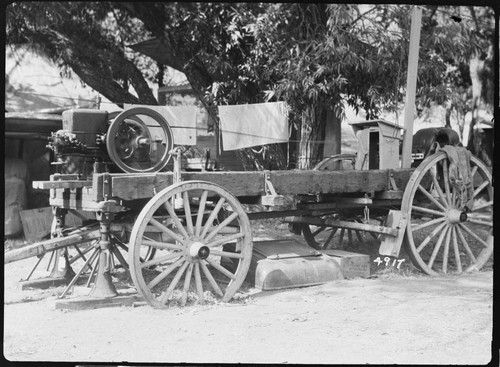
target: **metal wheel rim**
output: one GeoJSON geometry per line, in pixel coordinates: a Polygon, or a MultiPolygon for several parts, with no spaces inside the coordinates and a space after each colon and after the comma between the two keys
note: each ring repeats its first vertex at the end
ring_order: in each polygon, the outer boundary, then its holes
{"type": "MultiPolygon", "coordinates": [[[[250,265],[253,244],[250,223],[242,206],[235,197],[219,185],[201,181],[186,181],[168,187],[157,194],[148,202],[139,215],[132,229],[129,246],[129,263],[131,276],[138,291],[151,306],[158,308],[168,307],[169,301],[175,290],[182,288],[180,303],[182,307],[186,304],[190,287],[196,289],[199,301],[204,301],[204,290],[212,290],[220,296],[223,302],[229,301],[238,290],[245,279],[250,265]],[[165,255],[156,253],[156,258],[148,262],[142,263],[139,258],[141,247],[148,246],[154,243],[143,237],[147,224],[158,226],[153,217],[156,211],[179,194],[185,209],[185,224],[181,223],[178,214],[172,207],[166,209],[177,228],[175,242],[171,230],[161,223],[159,228],[170,236],[170,242],[163,242],[166,250],[173,250],[165,255]],[[192,256],[192,251],[199,244],[208,247],[211,255],[218,256],[220,261],[229,259],[237,262],[234,272],[225,269],[232,275],[231,279],[221,270],[221,266],[216,267],[214,259],[192,256]],[[207,193],[217,194],[219,198],[216,206],[205,223],[198,219],[201,213],[201,218],[206,218],[207,193]],[[226,203],[232,209],[231,220],[212,226],[222,207],[226,203]],[[152,279],[145,279],[144,269],[153,264],[167,267],[152,279]],[[238,232],[228,236],[212,235],[217,230],[224,230],[233,220],[238,222],[238,232]],[[189,192],[201,192],[198,211],[189,204],[191,197],[189,192]],[[236,241],[236,255],[214,248],[236,241]],[[229,279],[227,286],[214,279],[221,274],[229,279]],[[175,275],[168,285],[160,283],[169,275],[175,275]],[[202,275],[204,280],[209,282],[210,288],[202,285],[202,275]],[[189,206],[189,214],[185,208],[189,206]],[[238,256],[235,261],[233,256],[238,256]]],[[[162,245],[153,244],[161,249],[162,245]]]]}
{"type": "MultiPolygon", "coordinates": [[[[454,263],[456,273],[468,272],[481,269],[489,259],[493,250],[492,237],[493,194],[492,177],[485,165],[477,158],[472,156],[470,162],[474,177],[478,175],[482,178],[484,183],[475,188],[474,205],[470,214],[466,221],[462,222],[456,218],[464,205],[454,202],[453,186],[449,184],[449,188],[444,184],[447,180],[443,177],[443,187],[440,194],[438,188],[433,189],[438,193],[435,199],[444,208],[439,208],[429,197],[428,201],[434,203],[433,212],[424,213],[422,207],[416,204],[415,199],[416,193],[426,195],[422,189],[428,191],[421,183],[427,173],[432,178],[438,163],[444,165],[443,175],[444,177],[449,165],[446,154],[442,151],[426,158],[413,173],[407,185],[402,202],[402,212],[407,216],[408,220],[404,244],[413,263],[425,273],[429,275],[437,275],[441,273],[448,273],[454,263]],[[417,232],[422,231],[434,225],[434,229],[420,242],[416,241],[417,232]],[[431,220],[424,223],[418,223],[416,216],[426,214],[433,215],[431,220]],[[472,238],[484,248],[475,246],[474,252],[468,243],[467,238],[472,238]],[[432,250],[430,258],[423,258],[421,252],[430,244],[432,245],[426,251],[432,250]],[[480,227],[481,235],[476,234],[469,228],[472,224],[480,227]],[[486,203],[479,203],[479,194],[487,194],[486,203]],[[470,262],[469,266],[464,266],[461,256],[470,262]],[[491,208],[491,216],[480,215],[491,208]],[[479,236],[479,240],[473,236],[479,236]]],[[[430,187],[437,187],[433,182],[430,187]]],[[[438,187],[442,187],[438,180],[438,187]]]]}

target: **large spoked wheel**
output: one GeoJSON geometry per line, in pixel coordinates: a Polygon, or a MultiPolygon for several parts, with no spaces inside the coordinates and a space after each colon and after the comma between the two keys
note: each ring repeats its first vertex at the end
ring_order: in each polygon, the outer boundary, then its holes
{"type": "MultiPolygon", "coordinates": [[[[352,244],[354,233],[358,240],[362,241],[363,233],[359,231],[340,229],[334,227],[318,226],[303,224],[301,230],[304,238],[309,246],[317,250],[322,250],[334,248],[342,248],[346,238],[352,244]]],[[[354,169],[356,155],[352,154],[340,154],[325,158],[316,165],[312,170],[325,170],[329,171],[336,170],[347,170],[354,169]]],[[[337,211],[323,214],[320,218],[327,219],[325,218],[348,220],[352,219],[342,215],[337,211]]]]}
{"type": "Polygon", "coordinates": [[[250,223],[245,211],[237,199],[222,187],[215,184],[201,181],[185,181],[168,187],[157,194],[149,201],[138,216],[131,233],[129,248],[129,262],[131,276],[138,291],[152,307],[163,308],[174,302],[183,306],[190,300],[205,301],[206,290],[212,289],[225,303],[234,296],[244,281],[250,265],[253,244],[250,223]],[[156,249],[155,259],[141,262],[141,252],[151,248],[156,249]],[[146,233],[155,230],[161,233],[161,240],[153,240],[146,233]]]}
{"type": "Polygon", "coordinates": [[[162,115],[155,111],[144,107],[136,107],[121,112],[110,124],[106,137],[106,146],[108,154],[113,162],[122,170],[129,173],[134,173],[157,172],[165,168],[170,158],[170,152],[173,147],[173,136],[171,128],[168,123],[162,115]]]}
{"type": "Polygon", "coordinates": [[[442,273],[461,273],[480,269],[487,263],[493,252],[493,190],[491,174],[483,163],[473,155],[470,160],[473,189],[469,197],[474,198],[469,208],[464,196],[459,194],[464,190],[451,184],[449,176],[449,162],[447,156],[444,152],[438,152],[424,160],[414,172],[409,181],[403,197],[402,210],[408,217],[408,221],[405,238],[405,244],[408,254],[415,265],[428,275],[436,275],[442,273]]]}

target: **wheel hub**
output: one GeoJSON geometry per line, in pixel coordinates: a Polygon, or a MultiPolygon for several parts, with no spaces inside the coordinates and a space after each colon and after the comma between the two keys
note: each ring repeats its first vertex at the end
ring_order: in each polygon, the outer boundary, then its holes
{"type": "Polygon", "coordinates": [[[206,259],[210,254],[210,249],[206,245],[201,242],[194,242],[189,246],[188,253],[193,259],[206,259]]]}
{"type": "Polygon", "coordinates": [[[452,209],[447,212],[447,218],[449,222],[453,224],[467,221],[468,217],[466,212],[456,209],[452,209]]]}

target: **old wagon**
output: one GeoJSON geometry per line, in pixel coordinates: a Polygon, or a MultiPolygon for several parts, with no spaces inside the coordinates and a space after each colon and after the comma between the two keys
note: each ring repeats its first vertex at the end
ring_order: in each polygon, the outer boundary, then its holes
{"type": "Polygon", "coordinates": [[[203,301],[208,289],[225,301],[230,301],[244,281],[252,258],[253,239],[250,221],[267,218],[281,218],[305,238],[306,243],[318,252],[337,246],[344,237],[372,235],[380,241],[380,254],[397,260],[403,245],[414,265],[427,274],[458,273],[480,270],[487,262],[493,253],[493,183],[490,171],[480,160],[446,141],[431,141],[432,148],[416,168],[400,168],[401,128],[382,119],[352,124],[361,146],[357,155],[339,155],[327,158],[312,170],[223,172],[219,171],[188,172],[182,169],[181,149],[174,147],[171,128],[161,114],[146,108],[131,108],[114,117],[97,110],[73,110],[63,114],[63,130],[53,134],[51,145],[59,156],[78,155],[85,156],[88,163],[83,174],[53,174],[48,181],[33,182],[34,188],[50,190],[50,204],[54,209],[52,238],[5,254],[6,263],[47,253],[56,254],[62,264],[79,266],[62,295],[63,298],[84,274],[93,285],[90,296],[109,298],[117,295],[110,273],[113,266],[119,265],[129,270],[135,287],[147,302],[155,307],[165,307],[174,301],[184,305],[194,300],[203,301]],[[65,214],[77,211],[95,212],[95,220],[86,220],[81,228],[65,228],[65,214]],[[248,212],[248,205],[259,204],[260,211],[248,212]],[[173,156],[173,171],[163,171],[173,156]]]}

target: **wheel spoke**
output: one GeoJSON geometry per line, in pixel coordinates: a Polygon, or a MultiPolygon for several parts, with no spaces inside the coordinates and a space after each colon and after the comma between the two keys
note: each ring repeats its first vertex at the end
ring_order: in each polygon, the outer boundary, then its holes
{"type": "Polygon", "coordinates": [[[456,226],[453,226],[452,229],[452,237],[453,249],[455,257],[456,267],[457,265],[457,271],[460,273],[462,273],[462,266],[461,262],[460,255],[457,238],[456,231],[456,226]]]}
{"type": "Polygon", "coordinates": [[[435,189],[443,203],[443,204],[447,206],[448,204],[444,194],[439,184],[437,177],[437,170],[431,169],[430,171],[432,178],[432,179],[434,186],[435,189]]]}
{"type": "Polygon", "coordinates": [[[204,190],[202,194],[200,200],[196,223],[195,226],[195,236],[198,237],[200,236],[205,209],[207,197],[208,195],[208,191],[204,190]]]}
{"type": "Polygon", "coordinates": [[[118,237],[113,236],[114,239],[116,243],[116,245],[122,249],[126,252],[128,252],[128,247],[124,244],[122,244],[124,243],[117,238],[118,237]]]}
{"type": "Polygon", "coordinates": [[[208,241],[218,234],[220,230],[224,228],[236,218],[238,217],[238,213],[236,212],[234,212],[221,223],[210,233],[208,235],[205,239],[205,241],[208,241]]]}
{"type": "Polygon", "coordinates": [[[483,204],[473,208],[472,211],[473,212],[479,211],[493,206],[493,201],[489,201],[483,204]]]}
{"type": "Polygon", "coordinates": [[[150,224],[157,228],[161,231],[165,233],[172,238],[184,244],[185,244],[186,240],[182,237],[177,234],[153,218],[152,217],[149,221],[150,224]]]}
{"type": "Polygon", "coordinates": [[[363,238],[360,231],[356,230],[355,231],[356,235],[358,239],[360,242],[364,242],[363,239],[363,238]]]}
{"type": "Polygon", "coordinates": [[[209,258],[205,259],[213,268],[217,270],[224,275],[234,280],[236,279],[236,276],[232,273],[230,272],[219,264],[209,258]]]}
{"type": "MultiPolygon", "coordinates": [[[[78,258],[83,258],[84,262],[85,261],[87,260],[84,253],[83,253],[77,245],[75,245],[73,246],[78,253],[78,258]]],[[[72,258],[73,260],[73,257],[72,258]]],[[[71,265],[71,262],[70,263],[71,265]]]]}
{"type": "Polygon", "coordinates": [[[488,222],[472,218],[470,218],[469,217],[468,222],[480,225],[489,227],[493,227],[493,222],[488,221],[488,222]]]}
{"type": "Polygon", "coordinates": [[[223,251],[216,250],[212,250],[211,249],[210,254],[219,256],[224,257],[241,259],[245,257],[242,254],[238,253],[223,251]]]}
{"type": "MultiPolygon", "coordinates": [[[[67,293],[80,277],[89,263],[90,263],[99,255],[100,249],[101,248],[96,248],[95,250],[85,263],[78,273],[73,277],[71,281],[67,286],[59,297],[59,298],[63,298],[67,293]]],[[[95,266],[94,269],[96,268],[95,266]]]]}
{"type": "Polygon", "coordinates": [[[194,235],[194,230],[191,212],[190,204],[189,200],[188,191],[184,191],[183,196],[184,207],[186,219],[187,230],[190,235],[194,235]]]}
{"type": "Polygon", "coordinates": [[[446,226],[443,231],[441,231],[440,235],[434,248],[430,259],[428,264],[427,264],[429,268],[432,268],[433,264],[441,246],[445,236],[447,233],[450,227],[446,226]]]}
{"type": "Polygon", "coordinates": [[[486,187],[491,183],[488,181],[486,181],[484,182],[474,190],[473,197],[474,198],[486,187]]]}
{"type": "Polygon", "coordinates": [[[327,228],[326,226],[323,226],[319,227],[316,231],[315,230],[312,234],[313,237],[317,237],[316,236],[327,228]]]}
{"type": "Polygon", "coordinates": [[[140,265],[141,268],[145,268],[150,267],[169,260],[174,259],[182,255],[182,254],[183,253],[179,252],[177,253],[173,253],[163,256],[147,261],[142,262],[140,265]]]}
{"type": "Polygon", "coordinates": [[[181,265],[182,261],[184,261],[184,257],[182,257],[175,262],[170,265],[157,276],[147,284],[148,288],[151,289],[153,288],[166,277],[174,270],[181,265]]]}
{"type": "Polygon", "coordinates": [[[186,230],[180,221],[180,220],[172,206],[169,202],[170,201],[165,201],[164,205],[173,221],[174,221],[175,225],[184,237],[185,238],[189,238],[189,236],[186,230]]]}
{"type": "Polygon", "coordinates": [[[202,302],[204,301],[203,288],[200,272],[199,267],[199,263],[195,263],[194,266],[195,266],[194,271],[196,288],[197,290],[199,301],[202,302]]]}
{"type": "Polygon", "coordinates": [[[417,249],[416,249],[418,253],[432,240],[439,231],[441,231],[446,224],[446,221],[438,226],[425,238],[417,249]]]}
{"type": "Polygon", "coordinates": [[[430,209],[413,205],[411,208],[412,210],[423,213],[436,215],[437,216],[444,216],[445,214],[444,212],[440,212],[430,209]]]}
{"type": "Polygon", "coordinates": [[[325,242],[323,246],[323,249],[327,249],[335,234],[338,228],[339,227],[334,227],[325,242]]]}
{"type": "Polygon", "coordinates": [[[448,227],[447,230],[444,248],[443,255],[443,268],[442,266],[443,273],[447,273],[448,258],[449,254],[450,240],[452,229],[451,227],[448,227]]]}
{"type": "Polygon", "coordinates": [[[184,306],[187,302],[188,294],[192,275],[193,269],[193,263],[190,263],[186,273],[181,300],[181,305],[184,306]]]}
{"type": "Polygon", "coordinates": [[[44,257],[45,255],[45,253],[42,253],[34,267],[33,267],[31,271],[26,279],[26,281],[28,281],[40,263],[44,257]]]}
{"type": "Polygon", "coordinates": [[[244,233],[239,233],[232,235],[223,237],[218,239],[218,240],[207,243],[206,246],[210,248],[213,247],[219,246],[228,242],[244,237],[244,233]]]}
{"type": "MultiPolygon", "coordinates": [[[[86,261],[86,258],[82,255],[84,255],[91,251],[94,247],[93,245],[89,246],[89,247],[82,251],[79,249],[78,248],[79,254],[70,258],[69,261],[70,265],[72,264],[79,259],[82,258],[86,261]],[[83,254],[81,255],[80,256],[80,251],[83,254]]],[[[52,257],[55,251],[52,251],[51,255],[51,259],[52,257]]],[[[49,266],[51,261],[52,260],[49,260],[49,266]]],[[[75,247],[77,247],[76,245],[75,247]]]]}
{"type": "Polygon", "coordinates": [[[206,265],[205,265],[204,261],[202,261],[199,263],[203,272],[209,281],[209,282],[214,290],[218,295],[223,296],[223,292],[222,291],[213,277],[206,265]]]}
{"type": "Polygon", "coordinates": [[[425,188],[420,185],[419,184],[418,188],[421,192],[433,202],[437,207],[443,211],[446,211],[446,208],[439,203],[425,188]]]}
{"type": "Polygon", "coordinates": [[[190,263],[186,260],[183,265],[179,268],[177,272],[166,291],[161,298],[160,302],[163,304],[166,304],[172,293],[186,269],[190,263]]]}
{"type": "Polygon", "coordinates": [[[216,206],[210,215],[206,223],[200,236],[202,238],[204,238],[207,233],[209,229],[212,225],[214,221],[222,207],[225,201],[225,197],[221,197],[216,205],[216,206]]]}
{"type": "Polygon", "coordinates": [[[461,228],[466,231],[466,232],[480,243],[485,247],[489,247],[489,244],[482,239],[476,234],[466,226],[462,223],[459,223],[460,228],[461,228]]]}
{"type": "Polygon", "coordinates": [[[445,188],[445,192],[448,203],[452,204],[451,203],[450,193],[449,176],[448,167],[448,163],[447,159],[444,159],[443,162],[443,179],[445,188]]]}
{"type": "Polygon", "coordinates": [[[169,250],[182,250],[183,246],[175,244],[167,243],[163,242],[159,242],[151,240],[143,240],[142,243],[144,245],[164,250],[166,249],[169,250]]]}
{"type": "MultiPolygon", "coordinates": [[[[55,251],[51,251],[51,255],[49,259],[48,265],[47,266],[46,271],[49,271],[50,267],[51,264],[54,257],[54,254],[57,252],[55,251]]],[[[70,259],[70,264],[72,263],[70,259]]],[[[52,236],[51,238],[53,238],[52,236]]]]}
{"type": "Polygon", "coordinates": [[[95,265],[91,268],[91,272],[87,280],[86,286],[87,288],[90,287],[91,282],[94,276],[98,269],[98,258],[96,257],[95,259],[90,262],[89,263],[88,267],[90,268],[90,264],[92,263],[95,265]]]}
{"type": "Polygon", "coordinates": [[[339,242],[338,247],[341,248],[342,248],[343,240],[344,238],[345,228],[341,228],[341,230],[339,236],[339,242]]]}
{"type": "Polygon", "coordinates": [[[129,268],[127,263],[123,256],[119,250],[116,245],[111,245],[110,248],[111,253],[116,257],[123,268],[128,270],[129,268]]]}
{"type": "Polygon", "coordinates": [[[460,227],[461,226],[457,226],[454,228],[456,228],[458,235],[459,238],[462,243],[463,246],[470,259],[471,259],[473,263],[476,263],[477,261],[468,244],[464,236],[460,227]]]}
{"type": "Polygon", "coordinates": [[[443,217],[438,217],[440,218],[436,218],[430,221],[424,222],[424,223],[411,228],[412,232],[415,232],[425,228],[439,223],[445,220],[447,218],[443,217]]]}

